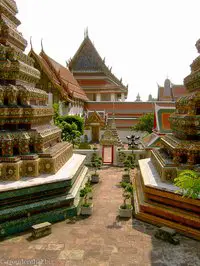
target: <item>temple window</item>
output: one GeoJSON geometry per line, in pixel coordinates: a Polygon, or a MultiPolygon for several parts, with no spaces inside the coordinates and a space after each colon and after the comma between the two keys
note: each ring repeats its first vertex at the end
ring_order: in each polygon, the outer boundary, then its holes
{"type": "Polygon", "coordinates": [[[8,97],[6,95],[4,98],[4,105],[8,105],[8,97]]]}
{"type": "Polygon", "coordinates": [[[30,103],[32,105],[37,105],[36,100],[32,100],[31,98],[30,103]]]}
{"type": "Polygon", "coordinates": [[[184,154],[180,156],[180,163],[185,164],[187,163],[187,156],[184,154]]]}
{"type": "Polygon", "coordinates": [[[4,127],[5,130],[14,131],[18,129],[18,125],[16,124],[5,124],[4,127]]]}
{"type": "Polygon", "coordinates": [[[13,154],[14,156],[19,155],[19,151],[18,147],[13,147],[13,154]]]}
{"type": "Polygon", "coordinates": [[[101,94],[101,101],[110,101],[111,99],[110,94],[101,94]]]}
{"type": "Polygon", "coordinates": [[[30,153],[34,153],[35,152],[34,147],[34,145],[33,144],[29,144],[29,147],[30,153]]]}
{"type": "Polygon", "coordinates": [[[18,127],[18,129],[23,130],[29,130],[30,128],[30,124],[19,124],[18,127]]]}
{"type": "Polygon", "coordinates": [[[21,99],[19,95],[17,98],[17,105],[21,105],[21,99]]]}
{"type": "Polygon", "coordinates": [[[196,115],[200,115],[200,107],[197,107],[196,110],[196,115]]]}

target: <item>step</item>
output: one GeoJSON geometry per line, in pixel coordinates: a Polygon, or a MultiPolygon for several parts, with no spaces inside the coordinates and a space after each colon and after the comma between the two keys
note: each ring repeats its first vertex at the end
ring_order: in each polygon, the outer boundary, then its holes
{"type": "Polygon", "coordinates": [[[197,228],[193,228],[189,225],[184,224],[180,224],[179,222],[173,220],[173,221],[169,220],[169,214],[173,214],[172,213],[178,217],[184,218],[188,223],[192,223],[193,221],[198,226],[200,222],[199,219],[187,213],[187,217],[183,215],[182,211],[175,212],[168,206],[163,205],[163,206],[158,208],[158,207],[152,204],[152,205],[145,202],[145,196],[143,192],[141,181],[139,176],[137,175],[135,179],[136,191],[133,193],[135,194],[134,201],[136,217],[137,218],[150,223],[154,224],[158,226],[163,226],[163,225],[176,229],[177,231],[186,235],[200,240],[200,232],[197,228]],[[155,212],[157,210],[161,211],[161,215],[158,216],[155,212]],[[166,217],[159,217],[163,215],[164,213],[166,217]]]}

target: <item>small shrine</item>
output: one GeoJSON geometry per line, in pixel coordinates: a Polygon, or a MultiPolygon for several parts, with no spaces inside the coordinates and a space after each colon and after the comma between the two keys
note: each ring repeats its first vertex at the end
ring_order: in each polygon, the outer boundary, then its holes
{"type": "MultiPolygon", "coordinates": [[[[183,197],[175,192],[179,189],[173,185],[174,179],[180,171],[187,169],[191,169],[196,171],[200,171],[200,81],[199,77],[200,69],[200,55],[191,63],[191,74],[184,79],[184,83],[187,90],[187,95],[183,96],[176,101],[176,108],[169,118],[172,133],[164,135],[160,141],[161,148],[152,150],[151,158],[144,159],[139,161],[140,170],[135,180],[136,184],[136,198],[135,196],[136,217],[143,220],[159,225],[165,225],[176,229],[180,232],[200,240],[200,199],[194,199],[183,197]]],[[[195,45],[200,53],[200,39],[195,45]]]]}
{"type": "Polygon", "coordinates": [[[69,216],[76,215],[79,202],[79,192],[81,188],[87,180],[87,167],[84,166],[85,156],[74,154],[72,144],[61,141],[61,130],[53,124],[53,109],[48,106],[48,95],[45,91],[35,88],[35,84],[40,80],[40,72],[34,68],[34,60],[24,53],[27,43],[17,28],[21,24],[16,15],[18,11],[15,0],[2,0],[0,3],[0,19],[1,23],[0,44],[0,56],[1,60],[0,69],[0,238],[14,233],[23,231],[29,228],[34,224],[47,221],[52,222],[58,221],[64,219],[69,216]]]}

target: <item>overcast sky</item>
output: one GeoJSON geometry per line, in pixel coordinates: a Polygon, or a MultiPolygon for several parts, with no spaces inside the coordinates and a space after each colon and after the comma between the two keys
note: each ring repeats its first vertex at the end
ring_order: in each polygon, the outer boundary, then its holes
{"type": "MultiPolygon", "coordinates": [[[[102,58],[106,57],[106,63],[110,68],[112,65],[112,71],[119,79],[122,77],[124,85],[129,84],[129,89],[128,100],[134,101],[138,92],[139,92],[143,101],[147,100],[150,93],[152,93],[153,97],[157,97],[157,83],[162,86],[167,75],[174,84],[182,84],[184,77],[190,73],[190,65],[194,59],[198,56],[195,46],[196,41],[200,38],[200,24],[199,20],[200,0],[83,0],[16,0],[19,11],[18,17],[22,23],[19,29],[27,40],[32,36],[33,45],[36,52],[40,52],[40,41],[42,37],[45,52],[61,64],[65,65],[65,61],[74,55],[83,40],[84,34],[84,30],[87,26],[89,30],[89,36],[102,58]]],[[[30,44],[26,51],[30,50],[30,44]]]]}

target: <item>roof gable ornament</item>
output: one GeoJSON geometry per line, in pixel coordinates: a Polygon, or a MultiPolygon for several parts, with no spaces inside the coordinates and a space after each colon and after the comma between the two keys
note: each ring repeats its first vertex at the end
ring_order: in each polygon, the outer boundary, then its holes
{"type": "Polygon", "coordinates": [[[136,97],[136,101],[138,102],[142,100],[141,99],[139,93],[138,93],[136,97]]]}
{"type": "Polygon", "coordinates": [[[88,26],[84,31],[84,39],[85,39],[89,37],[88,32],[88,26]]]}

